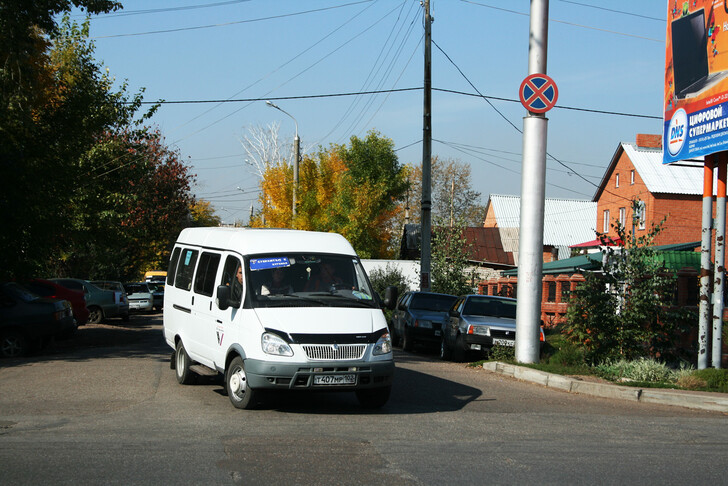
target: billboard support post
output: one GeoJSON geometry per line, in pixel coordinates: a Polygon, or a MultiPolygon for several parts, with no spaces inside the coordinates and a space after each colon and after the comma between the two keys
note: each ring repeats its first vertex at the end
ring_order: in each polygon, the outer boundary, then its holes
{"type": "Polygon", "coordinates": [[[698,346],[698,369],[704,369],[708,367],[708,345],[709,323],[711,319],[711,294],[710,290],[711,258],[712,204],[714,156],[710,155],[705,157],[702,214],[701,264],[700,278],[698,346]]]}
{"type": "Polygon", "coordinates": [[[715,257],[714,268],[712,332],[712,366],[717,369],[721,368],[722,354],[722,324],[725,277],[725,243],[726,221],[726,182],[728,153],[722,152],[717,154],[718,166],[715,230],[715,257]]]}

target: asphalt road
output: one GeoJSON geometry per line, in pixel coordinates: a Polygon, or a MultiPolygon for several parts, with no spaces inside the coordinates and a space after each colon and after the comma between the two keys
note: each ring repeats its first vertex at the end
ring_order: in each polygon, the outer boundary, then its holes
{"type": "Polygon", "coordinates": [[[458,364],[440,362],[432,352],[396,353],[395,386],[389,403],[380,411],[361,410],[353,394],[284,394],[273,397],[262,410],[244,411],[234,409],[226,397],[221,379],[207,378],[195,386],[179,386],[169,365],[170,352],[161,336],[161,316],[133,316],[130,321],[81,328],[77,336],[29,358],[0,361],[0,484],[141,484],[340,485],[545,484],[724,484],[728,452],[728,418],[724,414],[569,394],[458,364]]]}

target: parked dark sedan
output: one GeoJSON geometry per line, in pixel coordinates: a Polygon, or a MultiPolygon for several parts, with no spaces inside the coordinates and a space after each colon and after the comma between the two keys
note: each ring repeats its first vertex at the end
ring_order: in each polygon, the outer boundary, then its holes
{"type": "MultiPolygon", "coordinates": [[[[463,360],[469,352],[475,352],[486,355],[494,345],[514,347],[516,335],[516,312],[517,300],[512,298],[482,295],[466,295],[458,298],[449,313],[449,320],[442,333],[440,357],[444,359],[463,360]]],[[[542,328],[540,334],[541,345],[545,341],[542,328]]]]}
{"type": "Polygon", "coordinates": [[[41,297],[29,291],[15,282],[0,284],[0,357],[17,357],[26,354],[31,348],[42,344],[50,338],[59,337],[69,334],[75,329],[75,325],[71,307],[68,301],[41,297]]]}
{"type": "Polygon", "coordinates": [[[447,320],[448,311],[458,297],[453,295],[427,292],[411,291],[403,294],[397,303],[392,315],[392,323],[390,331],[393,335],[393,342],[400,344],[404,350],[408,351],[412,349],[415,343],[429,343],[438,344],[441,339],[441,328],[447,320]]]}
{"type": "Polygon", "coordinates": [[[70,289],[59,284],[48,280],[36,278],[26,282],[22,282],[21,285],[32,292],[42,297],[68,300],[71,304],[73,313],[77,326],[81,326],[87,323],[89,316],[89,311],[87,307],[85,295],[83,291],[70,289]]]}

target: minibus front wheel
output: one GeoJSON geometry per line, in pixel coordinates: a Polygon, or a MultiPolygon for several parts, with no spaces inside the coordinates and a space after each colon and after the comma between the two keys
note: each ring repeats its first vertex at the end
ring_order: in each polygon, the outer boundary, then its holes
{"type": "Polygon", "coordinates": [[[227,368],[225,377],[228,396],[233,406],[239,409],[253,409],[257,404],[257,398],[258,392],[249,387],[243,360],[240,356],[236,356],[230,363],[227,368]]]}

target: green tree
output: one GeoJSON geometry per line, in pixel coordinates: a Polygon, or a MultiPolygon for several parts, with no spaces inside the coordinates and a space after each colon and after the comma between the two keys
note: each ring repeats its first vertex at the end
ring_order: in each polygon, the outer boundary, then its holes
{"type": "Polygon", "coordinates": [[[472,273],[468,271],[468,243],[464,236],[465,222],[459,219],[452,226],[436,217],[432,232],[431,255],[431,288],[435,292],[457,295],[469,294],[473,291],[471,283],[472,273]]]}
{"type": "Polygon", "coordinates": [[[568,342],[582,349],[588,362],[596,362],[612,358],[636,359],[640,357],[669,358],[673,352],[675,340],[684,316],[680,313],[671,310],[675,281],[675,274],[665,269],[652,246],[654,239],[662,230],[664,221],[652,226],[647,234],[637,238],[617,221],[614,226],[622,245],[609,249],[602,275],[585,275],[585,282],[573,293],[563,331],[568,342]]]}
{"type": "Polygon", "coordinates": [[[261,184],[261,214],[254,218],[253,225],[275,227],[292,227],[309,230],[338,232],[348,239],[361,257],[368,258],[387,257],[393,255],[399,235],[396,227],[397,217],[401,209],[401,202],[408,186],[405,168],[399,164],[392,141],[371,131],[364,140],[352,136],[349,146],[333,145],[305,159],[300,163],[296,221],[292,221],[292,166],[282,162],[268,164],[264,172],[261,184]]]}
{"type": "Polygon", "coordinates": [[[215,214],[215,211],[210,202],[199,198],[190,205],[191,226],[198,227],[211,227],[220,226],[222,222],[221,218],[215,214]]]}
{"type": "MultiPolygon", "coordinates": [[[[48,33],[36,27],[17,25],[10,29],[12,38],[1,54],[8,69],[0,69],[1,99],[4,108],[0,112],[0,193],[2,207],[14,209],[7,212],[0,236],[0,274],[5,277],[44,274],[48,269],[49,257],[57,251],[58,241],[64,239],[77,208],[69,204],[73,192],[88,182],[89,169],[80,163],[81,156],[93,148],[99,136],[108,130],[128,124],[139,105],[140,96],[130,101],[123,91],[115,92],[111,89],[112,81],[92,60],[92,46],[87,43],[88,25],[79,26],[70,23],[66,17],[48,33]],[[29,36],[24,40],[17,37],[21,30],[29,36]]],[[[36,17],[17,5],[13,5],[10,10],[0,9],[5,24],[14,16],[21,20],[36,17]]]]}

